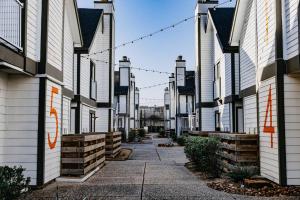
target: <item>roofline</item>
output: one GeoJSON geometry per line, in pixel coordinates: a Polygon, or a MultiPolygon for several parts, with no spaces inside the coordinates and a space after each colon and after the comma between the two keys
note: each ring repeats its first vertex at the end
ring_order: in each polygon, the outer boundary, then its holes
{"type": "Polygon", "coordinates": [[[235,29],[236,20],[239,6],[240,2],[240,0],[237,0],[236,3],[234,16],[232,25],[230,34],[229,43],[230,45],[232,42],[234,29],[235,29]]]}
{"type": "Polygon", "coordinates": [[[82,30],[81,29],[79,17],[78,8],[77,0],[73,0],[74,5],[75,9],[75,12],[77,21],[78,27],[80,34],[81,46],[83,46],[83,41],[82,30]]]}

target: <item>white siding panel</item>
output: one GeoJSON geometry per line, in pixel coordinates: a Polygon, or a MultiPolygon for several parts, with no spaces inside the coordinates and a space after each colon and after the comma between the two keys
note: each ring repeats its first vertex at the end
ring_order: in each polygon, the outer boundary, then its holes
{"type": "MultiPolygon", "coordinates": [[[[279,171],[278,152],[278,142],[277,119],[277,113],[276,106],[277,102],[276,97],[276,89],[275,78],[271,78],[262,82],[260,87],[259,94],[259,106],[260,104],[259,110],[260,132],[260,145],[261,167],[261,174],[266,177],[275,182],[279,183],[279,174],[278,169],[279,171]],[[271,133],[264,133],[264,125],[267,107],[268,101],[269,92],[270,86],[272,89],[272,115],[273,125],[275,132],[273,135],[273,149],[271,146],[271,133]]],[[[270,124],[270,111],[269,113],[267,122],[267,126],[271,125],[270,124]]]]}
{"type": "Polygon", "coordinates": [[[64,87],[72,91],[73,91],[73,72],[74,52],[74,48],[73,41],[70,24],[68,15],[70,14],[67,12],[65,13],[64,26],[64,52],[63,63],[64,71],[63,75],[64,81],[64,87]]]}
{"type": "Polygon", "coordinates": [[[63,127],[62,131],[63,129],[63,134],[70,134],[70,123],[71,107],[71,100],[67,98],[64,97],[63,100],[63,127]]]}
{"type": "Polygon", "coordinates": [[[285,76],[284,94],[285,98],[285,115],[286,141],[287,175],[287,179],[288,185],[294,185],[292,184],[300,185],[300,137],[299,133],[300,129],[300,107],[299,103],[300,99],[300,78],[296,78],[285,76]]]}
{"type": "Polygon", "coordinates": [[[81,57],[81,61],[80,78],[81,76],[80,83],[80,94],[85,97],[88,98],[90,98],[90,60],[85,57],[87,55],[82,55],[81,57]]]}
{"type": "Polygon", "coordinates": [[[232,130],[231,127],[231,104],[226,104],[223,106],[221,106],[221,128],[223,131],[230,132],[232,130]]]}
{"type": "Polygon", "coordinates": [[[180,107],[180,113],[182,114],[186,114],[187,113],[186,106],[186,96],[182,95],[180,95],[179,100],[179,105],[180,103],[179,109],[180,107]]]}
{"type": "Polygon", "coordinates": [[[4,120],[5,123],[0,123],[0,165],[17,166],[21,166],[27,170],[24,173],[25,177],[31,177],[31,185],[36,185],[37,146],[37,135],[38,113],[38,103],[39,79],[31,78],[18,75],[11,75],[5,76],[0,73],[0,117],[0,121],[4,120]],[[5,86],[6,88],[6,96],[4,93],[5,86]],[[27,91],[29,94],[25,95],[27,91]],[[3,117],[5,113],[5,119],[3,117]]]}
{"type": "Polygon", "coordinates": [[[240,66],[241,86],[241,90],[243,90],[250,87],[254,85],[256,85],[256,54],[257,56],[256,48],[257,50],[256,43],[256,27],[255,4],[253,0],[251,4],[250,2],[247,10],[248,12],[246,15],[245,21],[243,29],[240,47],[240,66]]]}
{"type": "Polygon", "coordinates": [[[215,131],[215,122],[214,109],[212,108],[202,108],[202,130],[205,131],[215,131]]]}
{"type": "Polygon", "coordinates": [[[299,47],[298,43],[299,43],[298,37],[299,35],[298,30],[299,32],[298,25],[298,10],[299,0],[285,0],[284,3],[284,23],[282,23],[286,26],[284,27],[285,31],[285,38],[284,42],[285,42],[286,53],[287,59],[291,59],[299,54],[299,47]]]}
{"type": "Polygon", "coordinates": [[[27,57],[31,58],[32,60],[39,61],[40,59],[40,47],[41,27],[41,2],[43,1],[37,0],[28,0],[27,3],[27,22],[26,26],[27,30],[26,43],[26,49],[27,57]]]}
{"type": "Polygon", "coordinates": [[[231,79],[232,80],[231,59],[231,54],[227,54],[227,53],[223,56],[225,56],[225,63],[224,67],[225,65],[224,74],[226,76],[221,78],[225,80],[225,97],[232,95],[232,83],[231,79]]]}
{"type": "Polygon", "coordinates": [[[62,95],[61,86],[54,83],[48,79],[46,89],[47,87],[46,96],[46,110],[45,139],[45,165],[44,184],[60,176],[60,165],[61,143],[61,136],[62,114],[62,95]],[[56,116],[53,114],[51,114],[51,101],[52,103],[52,108],[56,110],[57,116],[57,123],[56,120],[56,116]],[[58,88],[58,94],[53,94],[53,88],[58,88]],[[53,146],[51,146],[51,143],[56,144],[53,146]],[[57,138],[56,143],[54,142],[57,138]]]}
{"type": "Polygon", "coordinates": [[[63,40],[62,36],[63,22],[63,1],[61,0],[52,0],[50,1],[49,2],[49,10],[48,31],[48,55],[47,59],[49,64],[61,71],[62,69],[62,46],[63,40]]]}
{"type": "Polygon", "coordinates": [[[109,120],[108,114],[109,110],[104,108],[98,108],[96,112],[96,117],[98,117],[96,121],[96,132],[107,132],[108,130],[108,118],[109,120]]]}
{"type": "Polygon", "coordinates": [[[258,36],[258,64],[259,68],[262,68],[270,64],[274,63],[275,59],[275,43],[276,21],[276,1],[258,1],[257,4],[257,16],[258,22],[257,26],[258,36]]]}
{"type": "Polygon", "coordinates": [[[121,114],[127,113],[127,96],[125,95],[120,95],[119,98],[119,113],[123,113],[121,114]]]}
{"type": "Polygon", "coordinates": [[[244,117],[244,132],[248,134],[256,134],[258,133],[257,126],[257,102],[256,95],[252,95],[243,99],[244,117]]]}

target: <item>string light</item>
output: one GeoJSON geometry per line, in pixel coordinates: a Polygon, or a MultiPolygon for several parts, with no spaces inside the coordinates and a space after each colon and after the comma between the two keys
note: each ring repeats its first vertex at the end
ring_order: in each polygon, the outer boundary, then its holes
{"type": "Polygon", "coordinates": [[[196,17],[195,16],[191,16],[191,17],[186,18],[176,23],[166,27],[160,29],[156,31],[139,37],[135,39],[121,44],[112,48],[110,48],[96,52],[91,53],[87,56],[89,57],[93,55],[102,54],[109,51],[114,49],[115,50],[120,49],[118,48],[124,47],[128,45],[133,44],[137,42],[145,39],[148,38],[152,37],[162,32],[175,28],[175,27],[192,19],[196,17]]]}

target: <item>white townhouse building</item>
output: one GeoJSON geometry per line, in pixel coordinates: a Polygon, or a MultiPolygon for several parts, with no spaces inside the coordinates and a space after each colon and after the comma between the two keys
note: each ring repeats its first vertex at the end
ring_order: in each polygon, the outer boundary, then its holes
{"type": "MultiPolygon", "coordinates": [[[[204,32],[200,32],[197,36],[202,41],[206,43],[202,45],[200,60],[210,60],[199,68],[197,66],[198,74],[198,78],[201,82],[201,103],[197,102],[198,113],[202,113],[201,118],[198,114],[198,118],[202,124],[197,123],[200,131],[206,131],[243,132],[243,115],[242,102],[239,95],[239,61],[238,46],[229,46],[229,39],[234,13],[234,8],[208,8],[203,26],[204,32]]],[[[203,5],[199,4],[200,8],[203,5]]]]}
{"type": "Polygon", "coordinates": [[[186,62],[181,55],[177,57],[174,76],[173,73],[169,79],[169,91],[165,97],[165,102],[170,101],[169,113],[170,123],[170,128],[171,132],[175,132],[178,136],[186,132],[193,130],[195,127],[195,71],[186,71],[186,62]]]}
{"type": "Polygon", "coordinates": [[[244,97],[244,121],[245,133],[254,126],[258,130],[260,145],[260,162],[261,174],[273,181],[282,185],[300,185],[300,140],[299,136],[300,124],[300,111],[299,107],[300,91],[299,28],[299,0],[238,0],[235,12],[230,39],[230,45],[240,45],[240,61],[241,93],[244,97]]]}
{"type": "Polygon", "coordinates": [[[96,61],[96,68],[95,72],[97,79],[97,96],[96,123],[95,128],[96,132],[113,132],[114,98],[114,82],[115,60],[115,15],[114,0],[94,0],[94,8],[103,10],[103,21],[102,36],[96,44],[100,46],[95,52],[91,52],[91,58],[98,61],[96,61]]]}
{"type": "Polygon", "coordinates": [[[170,95],[170,91],[168,87],[166,89],[165,87],[164,94],[164,129],[166,132],[170,132],[171,128],[171,124],[170,111],[170,106],[171,102],[170,97],[171,97],[170,95]]]}
{"type": "Polygon", "coordinates": [[[69,128],[68,119],[71,99],[69,93],[74,92],[73,63],[74,47],[82,46],[82,40],[76,2],[72,0],[63,1],[59,0],[43,1],[33,0],[29,1],[7,0],[1,0],[0,5],[0,101],[0,165],[19,166],[26,168],[25,176],[31,178],[31,185],[42,185],[60,176],[60,162],[61,134],[69,128]]]}
{"type": "MultiPolygon", "coordinates": [[[[300,97],[300,89],[299,30],[299,0],[238,0],[234,11],[230,33],[227,41],[222,42],[221,32],[227,34],[228,27],[220,29],[215,17],[228,8],[214,8],[219,1],[199,1],[195,9],[198,16],[196,20],[196,34],[197,74],[196,79],[197,93],[198,131],[212,131],[216,127],[221,131],[236,132],[259,135],[260,157],[260,167],[261,175],[281,185],[300,185],[300,139],[298,135],[300,127],[300,110],[297,103],[300,97]],[[216,118],[210,110],[216,103],[220,109],[220,100],[215,98],[217,92],[211,93],[216,87],[216,80],[220,80],[221,89],[217,95],[226,103],[227,91],[235,98],[235,119],[230,126],[226,125],[228,117],[224,117],[224,111],[220,118],[216,118]],[[220,56],[226,58],[226,52],[219,53],[225,45],[234,49],[234,65],[235,73],[227,71],[227,65],[217,61],[220,56]],[[214,70],[219,62],[222,70],[214,70]],[[207,34],[212,30],[217,31],[213,34],[207,34]],[[210,124],[212,118],[218,119],[210,124]],[[240,114],[243,116],[241,121],[240,114]]],[[[229,14],[220,18],[221,25],[228,23],[229,14]]],[[[230,103],[229,107],[233,108],[233,102],[230,103]]],[[[231,117],[234,110],[232,109],[231,117]]]]}
{"type": "Polygon", "coordinates": [[[95,1],[95,9],[78,9],[76,0],[45,0],[41,1],[35,0],[1,0],[0,5],[0,165],[21,166],[26,169],[24,176],[32,178],[30,184],[36,186],[42,186],[60,176],[61,146],[61,138],[63,134],[94,132],[108,132],[111,123],[108,117],[112,107],[107,103],[103,104],[102,98],[109,98],[109,94],[113,94],[113,77],[109,78],[109,73],[113,75],[114,57],[113,47],[103,54],[96,53],[114,45],[114,32],[113,3],[109,1],[95,1]],[[102,123],[106,123],[104,129],[100,129],[102,123]],[[108,111],[103,113],[102,106],[108,111]],[[107,91],[107,96],[102,92],[103,90],[107,91]],[[104,59],[108,62],[99,62],[104,59]]]}
{"type": "Polygon", "coordinates": [[[135,81],[135,77],[131,71],[131,66],[130,59],[125,56],[119,62],[119,71],[115,71],[115,82],[114,103],[116,111],[116,118],[115,123],[117,128],[116,129],[120,131],[124,134],[123,139],[128,138],[129,130],[139,128],[138,122],[139,120],[139,90],[136,86],[135,81]]]}

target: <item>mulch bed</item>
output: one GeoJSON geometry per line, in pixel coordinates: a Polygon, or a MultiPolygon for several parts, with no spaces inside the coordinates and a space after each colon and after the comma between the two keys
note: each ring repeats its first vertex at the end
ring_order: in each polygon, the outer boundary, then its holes
{"type": "Polygon", "coordinates": [[[128,149],[125,148],[121,149],[119,154],[112,160],[116,161],[123,161],[128,160],[133,151],[132,149],[128,149]]]}
{"type": "Polygon", "coordinates": [[[246,187],[240,183],[235,183],[225,176],[224,176],[220,178],[214,178],[210,176],[206,173],[200,172],[199,171],[195,163],[191,162],[185,165],[187,169],[188,169],[194,174],[202,180],[206,182],[207,186],[218,191],[222,191],[228,193],[242,195],[262,197],[299,197],[300,200],[300,187],[291,186],[287,187],[282,187],[274,183],[269,181],[269,187],[253,188],[246,187]]]}
{"type": "Polygon", "coordinates": [[[158,147],[172,147],[176,146],[172,143],[169,143],[165,144],[158,144],[158,147]]]}
{"type": "Polygon", "coordinates": [[[245,195],[251,196],[270,197],[279,197],[296,196],[300,197],[300,187],[296,187],[292,186],[288,187],[282,187],[274,183],[271,183],[272,187],[268,187],[266,186],[262,188],[247,188],[238,183],[235,183],[229,180],[225,180],[224,179],[216,181],[215,181],[208,183],[207,182],[208,188],[209,187],[216,190],[234,194],[245,195]]]}

